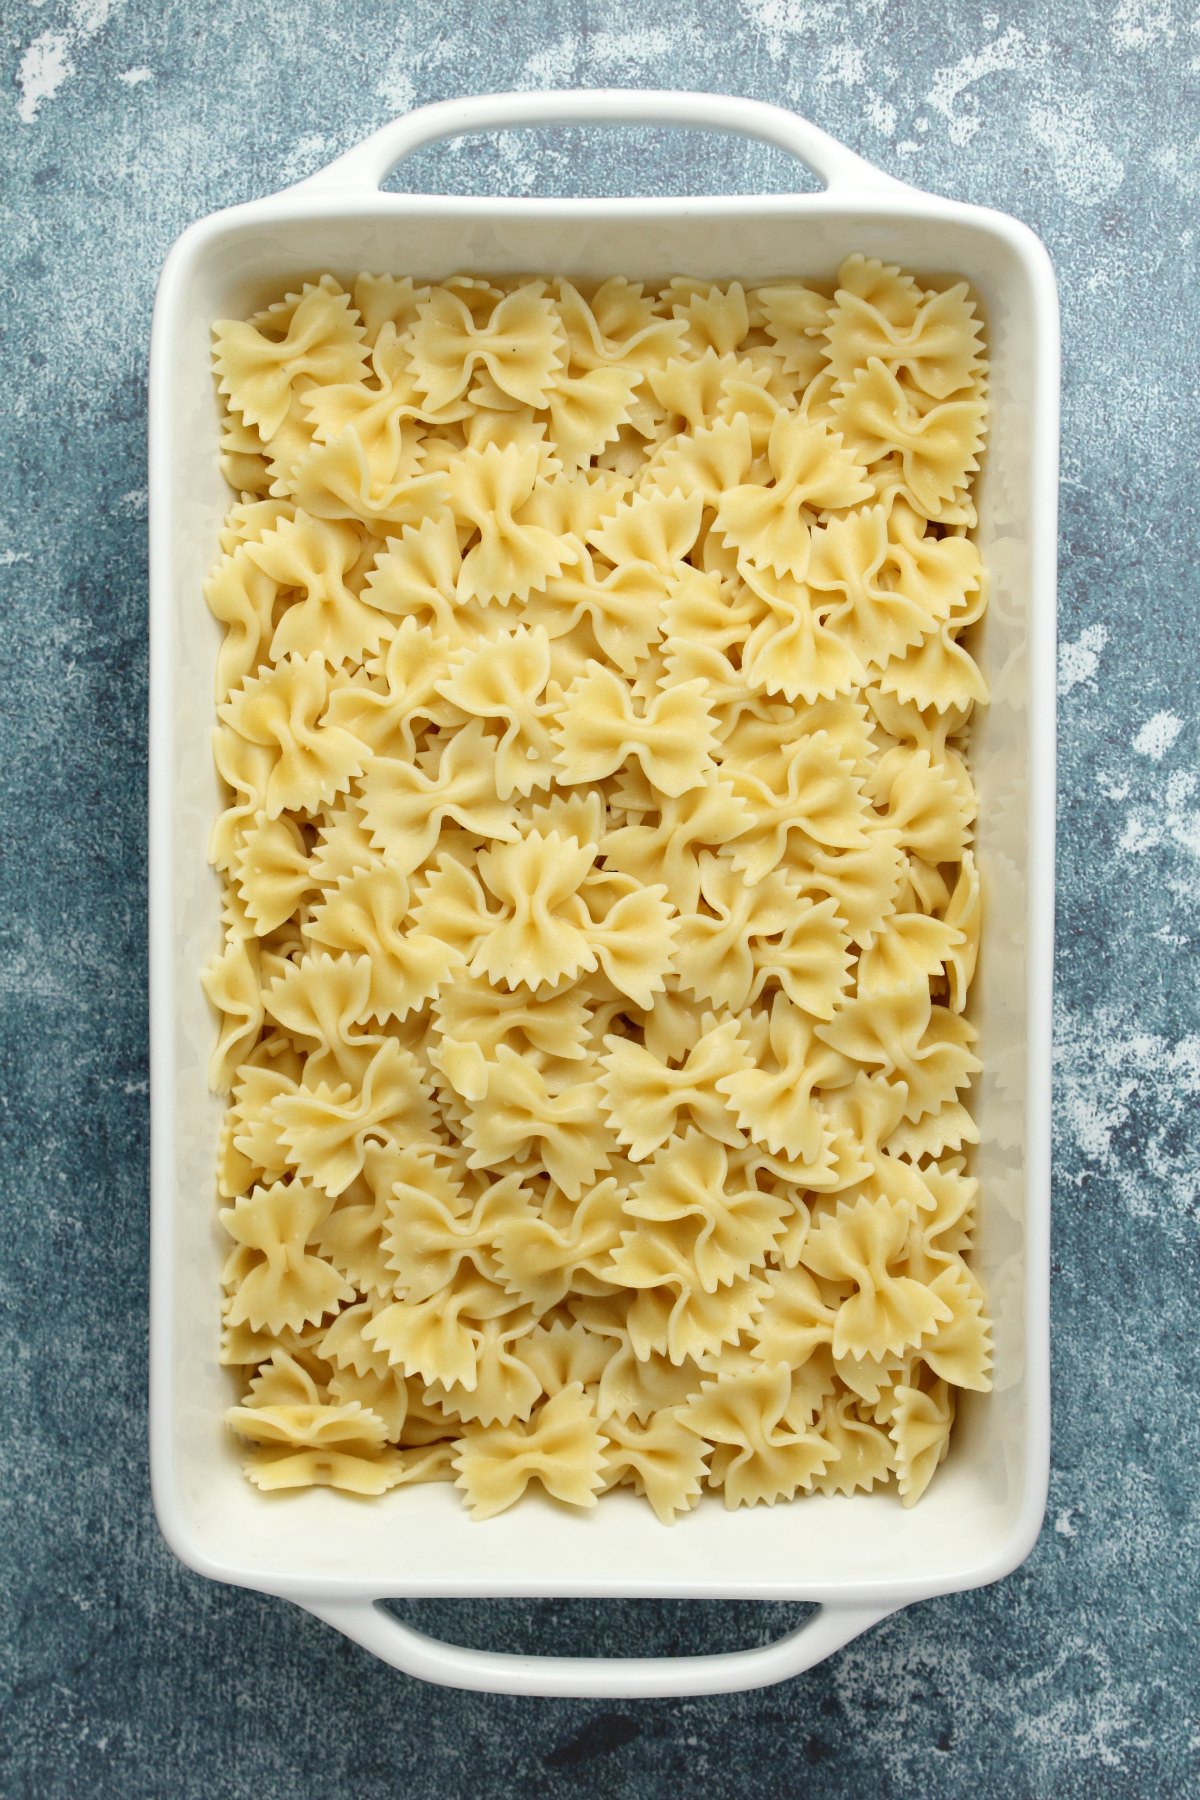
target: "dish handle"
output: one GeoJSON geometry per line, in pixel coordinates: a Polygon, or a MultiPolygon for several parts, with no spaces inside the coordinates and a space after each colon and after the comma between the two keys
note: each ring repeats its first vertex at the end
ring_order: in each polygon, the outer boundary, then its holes
{"type": "Polygon", "coordinates": [[[792,1633],[756,1649],[678,1657],[627,1658],[534,1656],[474,1649],[441,1641],[400,1620],[378,1601],[303,1597],[295,1602],[400,1671],[434,1684],[476,1691],[533,1697],[656,1698],[730,1693],[769,1686],[811,1669],[897,1609],[881,1604],[822,1606],[792,1633]]]}
{"type": "Polygon", "coordinates": [[[817,126],[786,109],[752,99],[709,93],[666,90],[580,89],[467,96],[428,105],[397,118],[288,191],[375,190],[398,163],[419,149],[464,134],[561,124],[649,125],[721,130],[767,143],[793,154],[839,196],[908,190],[905,185],[866,161],[817,126]]]}

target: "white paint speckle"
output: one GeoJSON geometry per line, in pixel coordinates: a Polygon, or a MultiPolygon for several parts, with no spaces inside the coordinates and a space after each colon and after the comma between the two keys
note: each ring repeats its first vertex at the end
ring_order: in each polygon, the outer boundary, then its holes
{"type": "Polygon", "coordinates": [[[412,77],[409,60],[406,55],[392,57],[376,87],[376,93],[383,100],[394,115],[399,116],[411,110],[416,101],[416,89],[412,77]]]}
{"type": "Polygon", "coordinates": [[[1113,42],[1120,48],[1141,51],[1156,45],[1170,42],[1174,39],[1175,31],[1170,0],[1121,0],[1115,10],[1111,24],[1113,42]]]}
{"type": "MultiPolygon", "coordinates": [[[[1153,165],[1173,183],[1184,196],[1191,198],[1200,193],[1200,143],[1194,140],[1185,151],[1175,144],[1165,144],[1156,149],[1152,156],[1153,165]]],[[[1185,234],[1190,242],[1193,234],[1189,231],[1185,234]]]]}
{"type": "Polygon", "coordinates": [[[795,40],[810,33],[816,38],[826,23],[821,7],[807,4],[800,0],[739,0],[740,11],[751,27],[760,33],[768,54],[773,61],[780,61],[795,45],[795,40]]]}
{"type": "Polygon", "coordinates": [[[982,126],[982,115],[973,102],[961,104],[975,86],[991,74],[1020,67],[1028,58],[1027,42],[1024,33],[1011,24],[1003,34],[977,52],[964,55],[956,62],[936,71],[927,98],[928,104],[946,120],[950,143],[960,147],[968,144],[982,126]]]}
{"type": "Polygon", "coordinates": [[[1057,1534],[1068,1539],[1074,1538],[1077,1534],[1076,1529],[1072,1521],[1075,1508],[1066,1508],[1059,1512],[1055,1520],[1054,1528],[1057,1534]]]}
{"type": "Polygon", "coordinates": [[[1190,1230],[1189,1216],[1200,1174],[1200,1146],[1187,1126],[1200,1086],[1200,1038],[1191,1033],[1175,1042],[1155,1032],[1129,1033],[1128,1011],[1118,1006],[1071,1011],[1061,1003],[1056,1007],[1054,1056],[1059,1100],[1055,1134],[1071,1140],[1076,1156],[1114,1184],[1114,1196],[1131,1216],[1154,1223],[1171,1241],[1184,1242],[1190,1230]]]}
{"type": "Polygon", "coordinates": [[[285,182],[296,182],[312,174],[333,157],[338,147],[336,141],[321,134],[306,134],[298,139],[281,162],[279,174],[285,182]]]}
{"type": "Polygon", "coordinates": [[[1120,853],[1126,855],[1139,855],[1159,847],[1163,838],[1162,828],[1155,819],[1136,809],[1132,809],[1128,815],[1117,847],[1120,853]]]}
{"type": "Polygon", "coordinates": [[[585,47],[587,60],[594,61],[609,71],[622,67],[632,70],[642,63],[671,53],[677,49],[677,41],[671,32],[661,27],[634,27],[618,32],[602,32],[589,33],[585,47]]]}
{"type": "Polygon", "coordinates": [[[54,99],[75,68],[71,55],[72,49],[84,46],[99,33],[124,0],[72,0],[65,31],[44,31],[28,45],[21,58],[16,78],[19,93],[18,114],[23,123],[34,124],[41,107],[54,99]]]}
{"type": "Polygon", "coordinates": [[[135,67],[118,73],[117,79],[128,86],[138,86],[152,81],[154,77],[152,70],[146,67],[135,67]]]}
{"type": "Polygon", "coordinates": [[[1057,691],[1061,697],[1082,683],[1092,687],[1101,654],[1108,642],[1108,629],[1103,623],[1088,626],[1075,643],[1065,642],[1060,645],[1059,653],[1057,691]]]}
{"type": "Polygon", "coordinates": [[[124,492],[119,498],[118,504],[123,512],[136,517],[145,516],[148,506],[148,490],[145,486],[124,492]]]}
{"type": "Polygon", "coordinates": [[[865,57],[862,46],[843,41],[831,47],[825,57],[822,85],[836,85],[851,89],[862,86],[865,80],[865,57]]]}
{"type": "Polygon", "coordinates": [[[1094,98],[1087,94],[1069,98],[1063,93],[1054,93],[1028,107],[1028,117],[1031,134],[1044,151],[1052,175],[1059,189],[1078,205],[1096,205],[1114,193],[1124,180],[1124,165],[1099,139],[1095,118],[1094,98]]]}
{"type": "Polygon", "coordinates": [[[610,75],[623,73],[629,75],[642,73],[644,65],[671,53],[675,46],[671,33],[660,26],[633,27],[622,32],[600,31],[586,35],[569,33],[543,46],[526,59],[522,72],[523,80],[533,86],[546,87],[567,85],[576,80],[581,67],[593,65],[610,75]]]}
{"type": "Polygon", "coordinates": [[[40,105],[53,99],[64,82],[74,70],[68,53],[69,41],[66,35],[47,31],[34,40],[25,51],[18,67],[16,79],[20,95],[17,112],[24,123],[31,124],[35,121],[40,105]]]}
{"type": "Polygon", "coordinates": [[[877,95],[873,94],[867,97],[866,105],[867,115],[876,132],[889,139],[893,136],[897,123],[897,114],[895,106],[877,95]]]}
{"type": "Polygon", "coordinates": [[[15,550],[11,548],[7,548],[0,552],[0,567],[10,567],[18,563],[32,561],[32,555],[28,552],[15,550]]]}
{"type": "Polygon", "coordinates": [[[1159,762],[1174,743],[1183,728],[1183,720],[1166,711],[1158,713],[1143,724],[1132,741],[1133,751],[1159,762]]]}

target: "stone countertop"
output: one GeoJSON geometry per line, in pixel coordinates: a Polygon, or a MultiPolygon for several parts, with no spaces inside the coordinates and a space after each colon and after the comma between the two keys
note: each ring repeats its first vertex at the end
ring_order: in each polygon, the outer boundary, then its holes
{"type": "MultiPolygon", "coordinates": [[[[6,392],[0,570],[8,632],[3,723],[5,1146],[2,1271],[11,1405],[4,1423],[4,1679],[11,1686],[0,1752],[0,1786],[8,1796],[379,1796],[704,1795],[1175,1796],[1200,1788],[1197,1663],[1186,1642],[1197,1595],[1195,1276],[1200,1040],[1198,989],[1196,258],[1200,37],[1183,0],[1069,0],[992,9],[973,0],[752,0],[503,5],[503,0],[280,0],[268,9],[191,0],[12,0],[3,18],[6,392]],[[1046,1525],[1030,1561],[1001,1585],[905,1610],[808,1676],[764,1693],[647,1704],[517,1701],[438,1690],[405,1680],[289,1605],[209,1584],[178,1566],[154,1526],[146,1471],[147,1101],[145,922],[146,545],[145,378],[153,284],[170,242],[196,216],[297,180],[409,105],[470,91],[556,85],[701,87],[783,102],[914,184],[1017,214],[1049,245],[1061,282],[1065,333],[1054,1227],[1054,1463],[1046,1525]]],[[[793,1619],[787,1606],[511,1604],[414,1606],[420,1623],[486,1645],[667,1651],[764,1642],[793,1619]]],[[[578,132],[450,146],[412,164],[412,184],[495,192],[611,191],[611,152],[578,132]]],[[[621,182],[645,192],[788,187],[786,160],[723,140],[643,134],[622,151],[621,182]]]]}

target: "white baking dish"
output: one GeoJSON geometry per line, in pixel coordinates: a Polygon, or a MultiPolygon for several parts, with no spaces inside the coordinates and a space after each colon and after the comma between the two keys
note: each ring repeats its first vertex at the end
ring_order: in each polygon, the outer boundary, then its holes
{"type": "Polygon", "coordinates": [[[1055,579],[1058,335],[1055,283],[1045,250],[1025,227],[1002,215],[924,195],[880,173],[805,121],[761,103],[708,95],[593,91],[495,96],[435,105],[392,123],[298,188],[199,221],[175,244],[161,276],[154,319],[150,394],[151,606],[150,879],[152,1070],[151,1456],[155,1505],[164,1536],[190,1568],[303,1604],[399,1668],[434,1681],[505,1692],[623,1696],[715,1692],[763,1685],[804,1670],[903,1604],[997,1580],[1026,1557],[1043,1519],[1048,1469],[1048,1205],[1054,794],[1055,579]],[[210,321],[247,312],[316,272],[561,272],[585,278],[829,276],[853,249],[924,272],[962,272],[986,308],[993,371],[991,444],[981,485],[979,541],[994,578],[983,656],[995,699],[973,745],[982,805],[978,848],[990,906],[976,1010],[986,1074],[978,1094],[984,1210],[976,1260],[996,1315],[995,1391],[963,1404],[950,1455],[921,1504],[905,1512],[893,1495],[807,1498],[789,1506],[731,1513],[710,1501],[668,1530],[630,1493],[614,1492],[591,1514],[574,1516],[532,1499],[487,1525],[473,1523],[449,1486],[405,1488],[367,1504],[328,1492],[264,1497],[245,1480],[221,1415],[234,1396],[218,1360],[220,1239],[212,1188],[219,1105],[204,1083],[214,1026],[197,978],[218,937],[218,890],[204,853],[217,793],[209,752],[216,629],[200,595],[229,496],[218,471],[210,321]],[[466,131],[579,121],[663,123],[730,130],[784,147],[825,180],[825,192],[780,197],[563,201],[410,197],[379,192],[385,173],[413,149],[466,131]],[[763,1650],[663,1660],[526,1659],[434,1642],[376,1605],[379,1596],[649,1596],[787,1599],[821,1603],[799,1631],[763,1650]]]}

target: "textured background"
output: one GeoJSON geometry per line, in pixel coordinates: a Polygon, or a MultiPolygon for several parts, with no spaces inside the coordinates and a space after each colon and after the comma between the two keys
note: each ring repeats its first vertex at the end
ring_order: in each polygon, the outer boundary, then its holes
{"type": "MultiPolygon", "coordinates": [[[[1188,1641],[1197,1595],[1195,1276],[1200,1027],[1197,1022],[1196,357],[1197,25],[1182,0],[1071,0],[990,10],[972,0],[679,0],[666,12],[632,3],[298,0],[240,6],[208,0],[6,0],[1,13],[6,384],[0,574],[4,588],[3,1131],[3,1273],[10,1408],[4,1428],[5,1724],[0,1737],[0,1791],[15,1796],[558,1795],[890,1795],[1183,1795],[1200,1787],[1195,1651],[1188,1641]],[[1016,213],[1044,236],[1061,276],[1065,334],[1054,1310],[1055,1461],[1046,1527],[1027,1566],[998,1587],[909,1609],[809,1676],[759,1695],[625,1706],[470,1697],[408,1683],[288,1605],[209,1585],[176,1566],[151,1519],[145,1452],[147,1090],[144,926],[146,353],[154,281],[166,249],[196,216],[296,179],[409,105],[472,90],[559,84],[701,86],[791,104],[885,167],[928,188],[1016,213]]],[[[659,1650],[764,1642],[791,1621],[790,1608],[426,1604],[413,1615],[470,1642],[659,1650]]],[[[612,144],[565,134],[472,143],[423,156],[409,179],[459,191],[612,191],[612,144]]],[[[784,160],[717,141],[646,135],[621,149],[622,178],[632,191],[787,187],[784,160]]]]}

